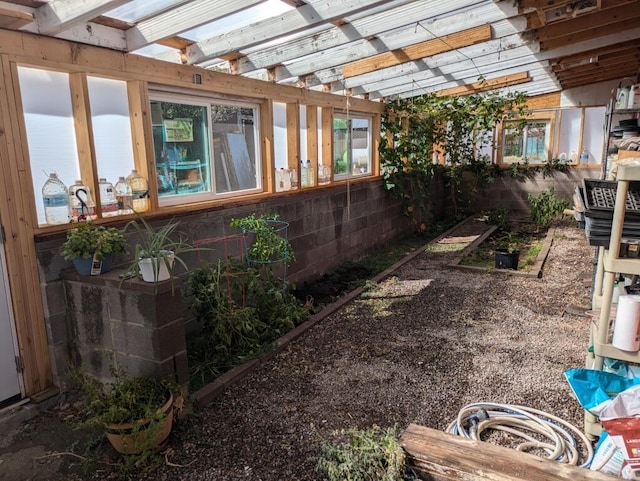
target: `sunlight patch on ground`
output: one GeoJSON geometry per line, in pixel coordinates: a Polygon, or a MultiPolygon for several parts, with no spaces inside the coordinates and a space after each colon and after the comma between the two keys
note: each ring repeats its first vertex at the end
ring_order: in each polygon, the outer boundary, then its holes
{"type": "Polygon", "coordinates": [[[437,253],[462,251],[470,244],[465,242],[459,243],[437,243],[429,244],[425,249],[426,252],[437,253]]]}
{"type": "Polygon", "coordinates": [[[402,281],[395,277],[391,277],[378,284],[375,289],[370,290],[363,293],[363,297],[372,298],[390,298],[403,297],[407,298],[416,295],[431,284],[432,279],[408,280],[402,280],[402,281]]]}
{"type": "Polygon", "coordinates": [[[464,243],[469,244],[473,242],[480,237],[480,233],[476,235],[462,236],[452,236],[441,239],[438,243],[441,244],[451,244],[464,243]]]}

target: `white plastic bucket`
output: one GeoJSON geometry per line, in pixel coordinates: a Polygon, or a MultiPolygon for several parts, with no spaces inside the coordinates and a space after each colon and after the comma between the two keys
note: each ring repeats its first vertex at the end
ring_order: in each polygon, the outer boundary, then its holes
{"type": "Polygon", "coordinates": [[[139,260],[138,264],[143,281],[153,283],[167,280],[171,278],[171,273],[174,262],[174,253],[170,251],[166,251],[166,257],[156,258],[144,258],[139,260]]]}

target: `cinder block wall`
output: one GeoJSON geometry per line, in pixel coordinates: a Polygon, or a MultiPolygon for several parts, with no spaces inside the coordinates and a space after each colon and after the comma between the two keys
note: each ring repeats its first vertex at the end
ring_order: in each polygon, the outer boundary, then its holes
{"type": "MultiPolygon", "coordinates": [[[[225,248],[237,251],[238,231],[229,227],[231,220],[251,214],[278,213],[282,220],[289,222],[288,237],[294,248],[296,260],[289,268],[288,280],[295,283],[312,280],[334,269],[344,261],[358,258],[395,239],[411,232],[413,228],[408,217],[404,216],[400,202],[391,199],[379,181],[338,185],[306,192],[284,193],[253,204],[239,203],[179,216],[181,230],[193,241],[204,239],[216,239],[222,253],[225,248]]],[[[40,238],[36,241],[49,342],[54,378],[57,385],[72,354],[78,354],[76,331],[74,327],[74,307],[70,303],[62,277],[63,271],[73,268],[71,262],[64,261],[60,255],[60,247],[64,240],[64,233],[40,238]]],[[[498,207],[522,211],[528,211],[527,194],[540,192],[553,187],[560,196],[570,199],[576,186],[582,183],[582,177],[599,178],[599,170],[573,170],[566,174],[558,173],[552,177],[545,178],[540,174],[523,183],[505,174],[476,197],[473,205],[477,213],[498,207]]],[[[431,193],[435,219],[442,219],[450,208],[448,193],[441,181],[434,181],[431,193]]],[[[184,257],[190,265],[196,266],[201,260],[195,252],[184,257]]],[[[117,266],[127,261],[126,256],[121,256],[113,263],[117,266]]],[[[168,218],[158,218],[151,223],[161,226],[168,218]]],[[[78,302],[82,303],[87,297],[80,294],[78,302]]],[[[90,316],[82,314],[82,318],[90,323],[90,316]]],[[[174,302],[182,302],[178,295],[174,302]]],[[[131,236],[130,245],[135,242],[131,236]]]]}
{"type": "MultiPolygon", "coordinates": [[[[240,232],[229,227],[231,220],[251,214],[277,213],[281,220],[289,222],[288,238],[294,249],[296,260],[289,268],[287,280],[297,283],[315,278],[334,269],[344,261],[366,255],[377,247],[411,232],[412,227],[407,217],[403,216],[400,203],[389,198],[380,181],[338,185],[321,189],[276,195],[257,203],[233,203],[206,211],[179,215],[180,229],[190,240],[215,239],[220,246],[234,249],[238,241],[234,237],[240,232]]],[[[92,315],[90,296],[83,294],[82,279],[63,282],[63,272],[73,269],[72,264],[61,257],[60,249],[65,237],[64,233],[36,238],[36,243],[49,343],[54,380],[58,386],[65,375],[65,369],[72,356],[84,355],[90,363],[90,355],[97,362],[97,345],[87,347],[86,343],[100,343],[100,339],[89,336],[92,332],[106,332],[98,325],[105,320],[102,304],[94,306],[100,314],[92,315]],[[78,337],[78,319],[82,321],[83,340],[78,337]]],[[[195,252],[183,256],[189,265],[198,265],[201,260],[195,252]]],[[[127,309],[117,319],[117,324],[126,327],[127,309]]],[[[128,261],[127,256],[119,256],[114,261],[115,268],[128,261]]],[[[152,225],[165,224],[170,217],[151,220],[152,225]]],[[[129,238],[129,251],[133,253],[135,240],[132,232],[129,238]]],[[[95,371],[104,375],[104,358],[95,371]]],[[[183,303],[178,294],[169,298],[176,303],[183,303]]],[[[113,342],[103,342],[105,350],[113,349],[113,342]]],[[[89,290],[94,293],[96,285],[89,290]]]]}
{"type": "Polygon", "coordinates": [[[533,178],[522,181],[513,178],[506,172],[493,183],[486,187],[483,194],[478,196],[474,204],[478,212],[499,208],[503,208],[515,211],[530,211],[527,199],[528,194],[536,195],[553,187],[559,197],[571,200],[576,187],[582,185],[583,178],[591,178],[596,179],[600,178],[600,171],[589,169],[572,169],[565,174],[557,172],[553,176],[545,178],[541,173],[537,173],[533,178]]]}

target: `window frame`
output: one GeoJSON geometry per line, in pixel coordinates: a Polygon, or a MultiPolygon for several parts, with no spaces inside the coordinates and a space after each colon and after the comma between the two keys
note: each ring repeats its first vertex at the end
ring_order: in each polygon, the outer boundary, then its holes
{"type": "Polygon", "coordinates": [[[545,164],[552,156],[554,128],[554,115],[550,112],[549,115],[537,115],[523,119],[510,120],[503,122],[501,133],[501,146],[500,163],[506,165],[510,165],[515,163],[524,162],[534,165],[545,164]],[[544,158],[540,159],[532,159],[527,156],[528,153],[527,144],[529,138],[528,134],[530,125],[544,123],[544,158]],[[506,136],[511,127],[508,125],[514,124],[514,129],[521,123],[519,130],[520,145],[522,149],[522,155],[509,160],[505,160],[506,140],[506,136]]]}
{"type": "Polygon", "coordinates": [[[333,180],[338,181],[356,178],[360,178],[374,175],[373,140],[373,115],[358,112],[352,113],[338,112],[334,112],[332,118],[332,141],[331,150],[332,160],[331,169],[333,173],[333,180]],[[354,120],[367,120],[367,133],[366,137],[367,141],[367,172],[353,173],[353,150],[366,150],[364,149],[353,149],[353,133],[354,129],[353,124],[354,120]],[[349,152],[347,165],[348,171],[345,173],[337,173],[335,149],[336,149],[335,134],[335,122],[338,118],[347,122],[347,127],[348,137],[346,140],[347,148],[345,152],[349,152]]]}
{"type": "MultiPolygon", "coordinates": [[[[201,106],[206,109],[207,145],[209,155],[207,169],[207,179],[205,183],[209,185],[209,191],[161,196],[160,192],[156,192],[159,209],[188,204],[210,202],[226,198],[237,197],[248,194],[261,193],[265,192],[263,181],[263,163],[261,147],[260,102],[241,99],[232,99],[209,94],[205,92],[198,92],[188,93],[171,90],[152,88],[150,85],[148,94],[150,109],[153,101],[165,102],[177,104],[183,103],[187,105],[201,106]],[[252,188],[235,190],[227,192],[216,192],[215,156],[214,145],[214,133],[212,117],[212,110],[215,105],[243,108],[249,108],[253,110],[254,152],[253,164],[255,171],[256,187],[252,188]]],[[[154,159],[158,158],[156,154],[154,145],[152,154],[154,159]]],[[[150,119],[152,132],[154,125],[150,119]]],[[[156,160],[154,167],[158,169],[156,160]]],[[[153,174],[158,175],[156,170],[153,174]]]]}

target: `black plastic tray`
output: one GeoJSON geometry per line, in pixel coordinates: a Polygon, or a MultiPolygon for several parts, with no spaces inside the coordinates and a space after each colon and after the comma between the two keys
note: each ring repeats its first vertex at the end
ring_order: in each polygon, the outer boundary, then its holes
{"type": "MultiPolygon", "coordinates": [[[[592,218],[612,219],[615,202],[617,187],[617,181],[599,180],[583,178],[583,198],[586,210],[585,215],[592,218]]],[[[630,217],[637,221],[640,220],[640,181],[634,181],[630,183],[627,195],[625,218],[630,217]]]]}

